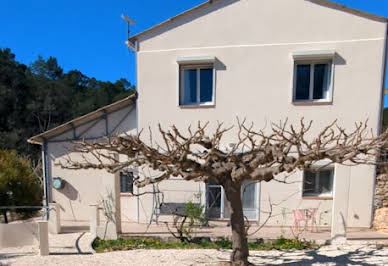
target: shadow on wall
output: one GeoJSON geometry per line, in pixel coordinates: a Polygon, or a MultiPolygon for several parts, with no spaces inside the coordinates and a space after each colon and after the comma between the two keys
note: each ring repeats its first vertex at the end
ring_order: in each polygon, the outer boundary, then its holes
{"type": "Polygon", "coordinates": [[[57,191],[61,193],[65,196],[70,200],[73,201],[77,200],[79,196],[79,194],[78,190],[67,181],[66,182],[64,188],[60,190],[57,191]]]}
{"type": "MultiPolygon", "coordinates": [[[[73,209],[72,202],[73,201],[77,200],[79,198],[79,194],[78,190],[67,181],[66,181],[63,189],[58,190],[56,191],[62,194],[69,200],[69,204],[72,216],[75,221],[77,220],[73,209]]],[[[60,204],[59,204],[61,211],[66,212],[66,209],[60,204]]]]}
{"type": "Polygon", "coordinates": [[[345,59],[340,55],[337,53],[336,53],[333,61],[334,65],[346,65],[347,63],[345,59]]]}

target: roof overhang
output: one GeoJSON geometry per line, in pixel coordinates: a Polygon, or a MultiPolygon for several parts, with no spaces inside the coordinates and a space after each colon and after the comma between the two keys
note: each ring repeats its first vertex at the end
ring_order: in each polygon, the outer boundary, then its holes
{"type": "MultiPolygon", "coordinates": [[[[128,38],[128,43],[136,43],[139,37],[143,36],[155,30],[163,27],[178,19],[215,3],[223,0],[208,0],[208,1],[193,8],[179,14],[171,18],[143,31],[128,38]]],[[[388,18],[381,16],[376,15],[366,12],[352,8],[333,2],[325,0],[305,0],[313,3],[327,7],[332,8],[363,17],[369,19],[381,22],[388,22],[388,18]]]]}
{"type": "Polygon", "coordinates": [[[144,35],[150,32],[165,26],[174,21],[178,19],[194,12],[201,9],[211,5],[215,3],[216,2],[221,1],[223,0],[209,0],[193,8],[187,10],[156,25],[149,28],[144,31],[134,35],[129,38],[128,41],[132,43],[135,43],[138,38],[139,37],[144,35]]]}
{"type": "Polygon", "coordinates": [[[305,0],[313,3],[328,7],[333,8],[356,15],[369,19],[374,20],[381,22],[388,22],[388,18],[381,16],[380,16],[363,11],[345,6],[346,5],[339,4],[331,1],[323,0],[305,0]]]}
{"type": "Polygon", "coordinates": [[[136,100],[137,96],[135,93],[123,99],[111,104],[98,109],[85,115],[72,120],[59,126],[54,128],[32,137],[26,141],[29,142],[27,143],[42,145],[45,140],[52,138],[79,126],[99,118],[107,114],[114,112],[131,105],[136,104],[136,100]]]}

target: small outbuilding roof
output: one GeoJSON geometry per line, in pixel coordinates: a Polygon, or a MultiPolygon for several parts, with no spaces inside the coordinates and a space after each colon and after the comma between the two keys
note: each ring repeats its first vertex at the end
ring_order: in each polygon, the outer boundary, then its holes
{"type": "MultiPolygon", "coordinates": [[[[333,8],[339,10],[356,15],[369,19],[378,21],[383,22],[388,22],[388,18],[381,16],[376,15],[356,9],[348,7],[344,5],[333,2],[326,0],[304,0],[310,2],[324,6],[329,8],[333,8]]],[[[224,0],[209,0],[195,7],[185,11],[158,24],[130,37],[129,40],[131,42],[135,42],[138,38],[155,30],[165,26],[169,24],[177,19],[185,16],[215,3],[224,0]]]]}
{"type": "Polygon", "coordinates": [[[67,131],[101,117],[105,115],[116,111],[128,106],[132,105],[136,103],[137,94],[135,93],[123,99],[98,109],[94,111],[80,117],[74,119],[59,126],[34,136],[27,140],[29,143],[42,145],[45,139],[49,139],[53,137],[57,136],[67,131]]]}

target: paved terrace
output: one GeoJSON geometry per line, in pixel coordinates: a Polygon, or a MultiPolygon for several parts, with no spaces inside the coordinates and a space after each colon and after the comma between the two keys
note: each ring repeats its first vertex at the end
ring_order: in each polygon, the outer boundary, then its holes
{"type": "MultiPolygon", "coordinates": [[[[311,232],[309,228],[300,233],[299,235],[288,226],[280,227],[263,227],[258,231],[259,227],[255,224],[252,224],[249,230],[249,239],[253,240],[261,238],[266,239],[275,239],[281,236],[288,238],[293,238],[298,235],[300,239],[304,239],[310,241],[315,241],[319,244],[326,244],[330,239],[330,228],[326,227],[318,228],[318,232],[311,232]]],[[[152,225],[126,222],[122,222],[122,226],[123,236],[155,236],[165,238],[172,237],[165,224],[161,222],[158,224],[153,223],[152,225]]],[[[371,243],[388,244],[388,234],[374,231],[370,229],[360,228],[348,228],[347,235],[348,240],[353,242],[360,241],[371,243]]],[[[217,222],[211,221],[209,223],[209,227],[197,228],[194,229],[194,236],[199,237],[206,237],[215,238],[224,237],[226,238],[231,236],[231,228],[229,227],[227,222],[217,222]]],[[[87,232],[89,227],[87,222],[71,222],[67,221],[63,223],[63,228],[64,232],[87,232]]],[[[170,229],[173,229],[172,224],[169,224],[170,229]]]]}
{"type": "MultiPolygon", "coordinates": [[[[50,256],[42,257],[38,255],[38,245],[4,249],[0,250],[0,265],[113,265],[180,265],[222,265],[219,261],[227,261],[230,255],[230,251],[224,250],[135,250],[98,254],[94,254],[89,245],[93,238],[88,232],[89,228],[87,222],[65,222],[63,226],[63,233],[57,235],[49,234],[50,256]]],[[[375,244],[379,242],[388,243],[388,235],[364,229],[350,229],[348,235],[350,240],[346,246],[325,246],[318,250],[306,251],[265,251],[251,252],[250,260],[256,265],[313,265],[384,265],[388,260],[388,249],[375,244]]],[[[123,228],[126,235],[155,236],[169,237],[170,235],[164,224],[150,226],[133,223],[124,223],[123,228]]],[[[212,222],[210,227],[196,230],[197,236],[204,235],[212,237],[230,236],[230,229],[225,223],[212,222]]],[[[289,228],[266,227],[249,238],[276,238],[282,234],[286,237],[293,237],[289,228]]],[[[318,233],[304,232],[301,237],[310,240],[329,239],[330,233],[328,229],[321,228],[318,233]]],[[[253,225],[251,231],[256,229],[253,225]]]]}

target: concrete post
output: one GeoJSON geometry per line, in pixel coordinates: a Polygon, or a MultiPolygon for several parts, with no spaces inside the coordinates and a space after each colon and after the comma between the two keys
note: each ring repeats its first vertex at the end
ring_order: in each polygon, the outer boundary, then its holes
{"type": "MultiPolygon", "coordinates": [[[[105,207],[109,206],[109,210],[104,210],[105,212],[109,211],[109,217],[105,217],[105,223],[103,231],[104,232],[103,237],[105,239],[117,239],[119,233],[121,233],[121,218],[120,195],[120,173],[115,174],[107,175],[103,178],[103,186],[105,189],[104,199],[105,203],[105,207]]],[[[98,236],[101,237],[100,231],[98,228],[98,236]]],[[[117,154],[113,156],[115,156],[118,161],[119,158],[117,154]]]]}
{"type": "Polygon", "coordinates": [[[99,204],[92,204],[94,205],[90,205],[90,209],[91,213],[90,218],[90,233],[95,236],[97,235],[97,228],[99,227],[100,223],[99,206],[99,204]]]}
{"type": "Polygon", "coordinates": [[[61,231],[60,211],[60,207],[59,204],[55,203],[50,203],[49,206],[49,212],[50,210],[49,217],[49,232],[53,234],[59,234],[61,231]]]}
{"type": "Polygon", "coordinates": [[[38,227],[39,243],[40,255],[43,256],[48,256],[49,254],[49,248],[48,229],[48,222],[46,221],[38,221],[38,227]]]}
{"type": "Polygon", "coordinates": [[[331,237],[331,244],[337,245],[346,244],[346,233],[348,213],[349,197],[350,175],[351,167],[347,166],[336,165],[334,181],[334,192],[332,212],[331,237]]]}

